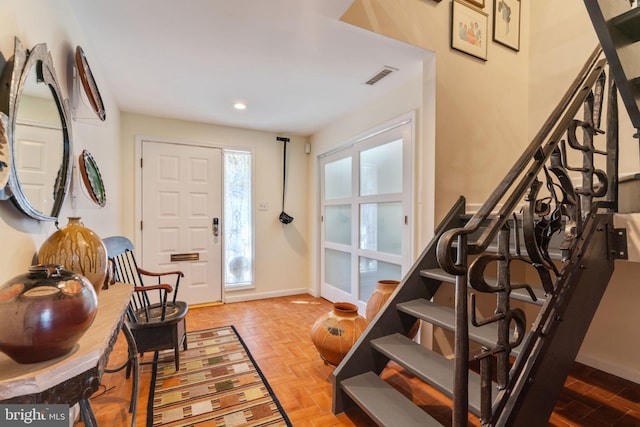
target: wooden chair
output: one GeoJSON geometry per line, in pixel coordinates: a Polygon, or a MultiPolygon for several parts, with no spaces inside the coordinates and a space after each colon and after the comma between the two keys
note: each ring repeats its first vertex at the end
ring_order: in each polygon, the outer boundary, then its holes
{"type": "Polygon", "coordinates": [[[175,370],[179,370],[179,357],[180,347],[187,349],[185,316],[188,310],[188,303],[176,299],[180,278],[185,275],[179,271],[156,273],[141,269],[137,265],[133,251],[133,245],[129,239],[121,236],[115,236],[103,239],[107,250],[107,254],[113,269],[113,277],[115,281],[126,283],[134,285],[134,293],[130,302],[125,321],[134,338],[139,354],[151,351],[156,352],[161,350],[174,349],[175,370]],[[144,283],[143,276],[157,278],[157,284],[151,285],[144,283]],[[166,276],[173,276],[175,281],[173,286],[162,282],[166,276]],[[167,298],[172,292],[173,298],[167,298]]]}

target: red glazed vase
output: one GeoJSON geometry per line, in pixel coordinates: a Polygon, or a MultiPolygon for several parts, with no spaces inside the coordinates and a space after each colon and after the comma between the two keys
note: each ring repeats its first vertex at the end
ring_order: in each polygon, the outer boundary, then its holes
{"type": "Polygon", "coordinates": [[[29,273],[17,276],[0,286],[0,320],[3,326],[0,330],[0,350],[19,363],[32,363],[44,361],[65,355],[71,351],[77,342],[94,321],[98,306],[97,295],[91,283],[84,277],[62,269],[61,265],[35,265],[30,267],[29,273]]]}
{"type": "Polygon", "coordinates": [[[337,366],[352,347],[368,325],[368,321],[363,317],[358,314],[357,307],[353,304],[345,302],[337,302],[333,304],[333,310],[320,317],[315,323],[311,330],[311,338],[321,357],[328,364],[337,366]]]}

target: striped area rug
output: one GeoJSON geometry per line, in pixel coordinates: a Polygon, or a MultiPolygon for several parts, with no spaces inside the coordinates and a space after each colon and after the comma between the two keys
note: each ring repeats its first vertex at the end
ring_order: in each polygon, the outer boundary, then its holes
{"type": "Polygon", "coordinates": [[[187,332],[188,349],[180,353],[180,368],[176,373],[174,361],[154,365],[147,414],[147,427],[179,427],[197,425],[223,427],[250,426],[292,426],[289,420],[269,385],[242,340],[233,326],[187,332]]]}

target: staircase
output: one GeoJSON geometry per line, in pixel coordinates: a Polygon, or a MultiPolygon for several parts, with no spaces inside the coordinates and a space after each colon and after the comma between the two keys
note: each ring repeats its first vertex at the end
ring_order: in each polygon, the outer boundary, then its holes
{"type": "Polygon", "coordinates": [[[629,57],[640,57],[640,8],[620,7],[622,0],[584,0],[604,48],[595,50],[536,136],[484,204],[472,215],[465,213],[465,198],[459,198],[436,230],[435,236],[350,352],[332,374],[334,414],[358,404],[379,426],[434,426],[442,424],[379,377],[390,360],[452,399],[452,426],[467,426],[469,417],[476,417],[486,426],[545,426],[612,274],[615,259],[626,259],[626,230],[613,228],[613,217],[618,205],[618,132],[617,87],[635,127],[640,129],[640,61],[629,57]],[[447,355],[417,343],[407,335],[417,320],[453,333],[454,355],[447,355]],[[447,285],[455,297],[453,305],[437,303],[436,292],[447,285]],[[606,76],[607,59],[612,79],[606,76]],[[604,128],[600,125],[606,112],[604,128]]]}

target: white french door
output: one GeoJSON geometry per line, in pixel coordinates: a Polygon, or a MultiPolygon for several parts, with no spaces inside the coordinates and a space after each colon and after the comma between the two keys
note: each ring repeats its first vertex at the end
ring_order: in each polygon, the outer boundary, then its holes
{"type": "Polygon", "coordinates": [[[150,141],[142,141],[142,262],[140,267],[153,271],[182,271],[186,274],[180,283],[179,299],[192,304],[208,303],[222,300],[222,275],[221,271],[222,253],[222,151],[218,148],[150,141]]]}
{"type": "Polygon", "coordinates": [[[413,126],[411,120],[406,120],[375,132],[346,148],[320,157],[321,185],[321,295],[331,301],[347,301],[364,308],[375,287],[378,280],[387,279],[400,280],[409,268],[411,261],[412,166],[411,155],[413,140],[413,126]]]}

